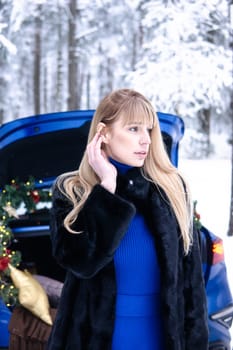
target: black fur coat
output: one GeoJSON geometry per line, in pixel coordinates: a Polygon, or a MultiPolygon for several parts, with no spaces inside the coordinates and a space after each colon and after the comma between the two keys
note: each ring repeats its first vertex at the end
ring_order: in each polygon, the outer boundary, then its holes
{"type": "Polygon", "coordinates": [[[114,253],[119,245],[135,213],[136,209],[142,212],[154,237],[161,271],[162,317],[165,333],[166,350],[208,350],[208,337],[206,299],[197,236],[194,231],[194,241],[190,254],[184,257],[182,241],[177,223],[173,213],[162,190],[151,184],[142,177],[138,168],[132,168],[124,175],[118,175],[116,194],[112,194],[99,185],[94,187],[74,225],[74,229],[83,233],[77,234],[68,233],[63,226],[63,220],[70,208],[70,204],[55,186],[53,194],[53,207],[51,211],[51,236],[53,248],[53,253],[59,264],[67,269],[67,274],[55,323],[52,330],[48,345],[48,350],[111,350],[111,342],[114,324],[116,289],[115,273],[113,259],[114,253]]]}

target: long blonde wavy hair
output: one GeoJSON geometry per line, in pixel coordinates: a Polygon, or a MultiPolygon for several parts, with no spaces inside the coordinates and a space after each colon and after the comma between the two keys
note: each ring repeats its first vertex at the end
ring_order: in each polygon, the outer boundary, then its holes
{"type": "MultiPolygon", "coordinates": [[[[167,154],[162,137],[158,117],[151,103],[140,93],[130,89],[121,89],[112,92],[101,100],[96,110],[91,123],[88,139],[88,144],[92,140],[96,133],[98,124],[101,122],[109,126],[120,118],[124,118],[125,125],[132,122],[141,122],[153,125],[151,133],[151,143],[148,154],[142,169],[143,176],[150,181],[164,190],[172,207],[178,222],[183,240],[184,250],[185,254],[187,254],[192,243],[192,213],[189,189],[188,185],[179,173],[177,168],[172,164],[167,154]]],[[[73,205],[73,209],[69,212],[64,221],[64,225],[69,232],[76,233],[71,228],[92,189],[95,185],[100,183],[100,180],[88,162],[87,152],[85,151],[78,170],[63,174],[58,178],[57,183],[60,190],[66,195],[73,205]]]]}

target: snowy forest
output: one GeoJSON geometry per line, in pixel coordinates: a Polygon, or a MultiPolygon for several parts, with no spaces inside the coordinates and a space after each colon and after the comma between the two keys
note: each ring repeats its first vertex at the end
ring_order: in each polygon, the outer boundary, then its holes
{"type": "MultiPolygon", "coordinates": [[[[158,111],[177,114],[184,119],[188,136],[185,146],[185,155],[193,159],[201,159],[213,156],[216,151],[213,141],[213,135],[223,135],[223,142],[232,144],[233,135],[232,50],[232,0],[71,0],[0,0],[0,124],[15,119],[37,114],[78,109],[95,109],[100,99],[111,90],[124,87],[134,88],[147,96],[158,111]]],[[[231,232],[233,232],[233,185],[232,188],[232,215],[231,232]]]]}

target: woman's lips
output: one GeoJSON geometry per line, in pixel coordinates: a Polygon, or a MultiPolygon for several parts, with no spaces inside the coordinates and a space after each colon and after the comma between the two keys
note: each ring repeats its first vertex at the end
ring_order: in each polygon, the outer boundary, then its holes
{"type": "Polygon", "coordinates": [[[143,158],[147,156],[147,152],[145,151],[138,151],[140,152],[135,152],[136,155],[143,158]]]}

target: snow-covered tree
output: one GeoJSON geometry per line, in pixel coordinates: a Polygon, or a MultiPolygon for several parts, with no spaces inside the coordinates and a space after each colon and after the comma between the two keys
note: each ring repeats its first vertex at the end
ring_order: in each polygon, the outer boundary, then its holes
{"type": "Polygon", "coordinates": [[[228,5],[225,0],[212,0],[207,2],[203,0],[194,1],[181,0],[174,5],[170,3],[163,7],[159,1],[146,1],[141,8],[144,16],[143,21],[144,40],[141,57],[137,65],[136,70],[129,74],[128,78],[133,86],[141,90],[149,96],[158,110],[177,113],[185,119],[187,126],[193,127],[196,123],[196,130],[210,137],[210,118],[221,123],[228,120],[226,112],[229,108],[232,70],[231,53],[229,46],[229,34],[228,5]]]}

